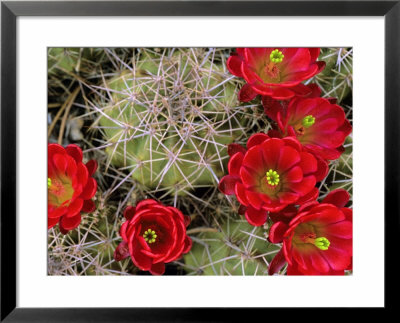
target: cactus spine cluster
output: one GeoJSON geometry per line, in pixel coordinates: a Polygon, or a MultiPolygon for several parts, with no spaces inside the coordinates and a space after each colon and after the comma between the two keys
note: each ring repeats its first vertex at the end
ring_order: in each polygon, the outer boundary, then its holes
{"type": "Polygon", "coordinates": [[[125,169],[134,180],[149,189],[162,190],[182,195],[196,187],[207,186],[217,183],[226,166],[227,154],[226,146],[238,138],[243,132],[244,113],[245,109],[239,105],[237,98],[237,83],[225,68],[225,56],[223,51],[214,49],[163,49],[157,50],[141,49],[134,54],[130,65],[105,83],[102,101],[97,103],[99,112],[98,127],[104,134],[106,150],[113,165],[125,169]]]}

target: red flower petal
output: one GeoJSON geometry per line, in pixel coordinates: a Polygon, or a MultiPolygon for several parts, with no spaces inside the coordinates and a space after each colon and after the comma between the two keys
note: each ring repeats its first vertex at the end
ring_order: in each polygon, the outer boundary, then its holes
{"type": "Polygon", "coordinates": [[[297,212],[297,208],[292,204],[290,205],[289,205],[280,211],[275,213],[274,212],[270,212],[269,216],[271,220],[275,223],[280,221],[288,224],[291,220],[292,218],[296,216],[297,212]]]}
{"type": "Polygon", "coordinates": [[[58,172],[63,174],[66,172],[67,166],[67,159],[66,155],[59,154],[55,154],[53,157],[53,161],[56,168],[58,172]]]}
{"type": "Polygon", "coordinates": [[[302,152],[300,153],[301,159],[299,166],[302,168],[303,172],[304,175],[308,175],[313,173],[317,171],[317,161],[315,157],[311,154],[306,152],[302,152]]]}
{"type": "Polygon", "coordinates": [[[312,89],[305,85],[301,83],[300,83],[296,86],[289,88],[297,94],[295,95],[302,96],[307,96],[311,94],[312,93],[312,89]]]}
{"type": "Polygon", "coordinates": [[[261,208],[264,203],[259,193],[250,191],[251,190],[246,190],[246,196],[248,201],[251,206],[258,210],[261,208]]]}
{"type": "Polygon", "coordinates": [[[82,162],[83,156],[83,154],[81,148],[74,144],[70,144],[65,148],[68,154],[72,157],[73,157],[76,162],[77,163],[78,163],[82,162]]]}
{"type": "Polygon", "coordinates": [[[269,139],[269,136],[263,133],[255,133],[257,134],[253,134],[248,140],[246,145],[248,150],[254,146],[258,145],[262,143],[266,140],[269,139]]]}
{"type": "Polygon", "coordinates": [[[292,168],[285,174],[284,180],[287,182],[298,182],[302,181],[303,177],[303,173],[302,169],[298,166],[296,166],[292,168]]]}
{"type": "Polygon", "coordinates": [[[352,237],[352,223],[348,221],[342,221],[340,222],[328,225],[325,228],[329,234],[343,239],[351,239],[352,237]]]}
{"type": "MultiPolygon", "coordinates": [[[[271,169],[275,170],[277,167],[278,160],[280,155],[280,151],[283,146],[284,146],[284,142],[280,139],[276,138],[271,138],[271,139],[264,141],[261,145],[262,155],[265,162],[265,166],[262,168],[267,170],[271,169]]],[[[261,163],[262,159],[261,161],[258,161],[261,163]]]]}
{"type": "Polygon", "coordinates": [[[253,67],[257,67],[262,64],[265,60],[265,57],[269,56],[272,50],[271,48],[267,48],[263,47],[258,48],[252,47],[254,48],[244,48],[243,50],[245,59],[247,64],[253,67]]]}
{"type": "Polygon", "coordinates": [[[268,239],[271,243],[281,243],[283,240],[284,235],[287,229],[288,229],[288,225],[286,223],[282,222],[278,222],[271,226],[269,234],[268,239]]]}
{"type": "Polygon", "coordinates": [[[295,136],[289,137],[291,136],[282,138],[282,140],[286,146],[289,146],[300,152],[301,151],[303,150],[301,143],[297,140],[295,136]]]}
{"type": "Polygon", "coordinates": [[[324,227],[329,224],[332,224],[341,221],[345,220],[345,216],[341,210],[340,210],[336,207],[329,204],[320,204],[316,206],[311,210],[308,212],[314,214],[313,219],[314,225],[324,227]]]}
{"type": "Polygon", "coordinates": [[[259,182],[258,178],[250,171],[245,167],[242,167],[240,170],[240,177],[242,181],[243,184],[248,188],[254,187],[258,187],[260,183],[259,182]]]}
{"type": "Polygon", "coordinates": [[[321,88],[315,83],[312,83],[306,86],[311,90],[311,94],[310,94],[306,97],[311,98],[320,97],[322,92],[321,88]]]}
{"type": "Polygon", "coordinates": [[[131,229],[130,232],[131,236],[132,234],[133,236],[135,229],[134,227],[129,227],[129,221],[127,221],[122,224],[120,229],[119,232],[120,235],[124,241],[128,241],[129,240],[127,235],[126,234],[127,229],[131,229]]]}
{"type": "Polygon", "coordinates": [[[86,167],[88,171],[89,176],[92,176],[94,174],[98,167],[98,164],[96,160],[91,160],[86,163],[86,167]]]}
{"type": "Polygon", "coordinates": [[[219,185],[219,189],[223,194],[227,195],[231,195],[235,193],[235,187],[236,183],[240,180],[239,177],[235,176],[226,175],[220,180],[219,185]]]}
{"type": "Polygon", "coordinates": [[[54,155],[57,154],[66,155],[66,151],[65,150],[61,145],[55,144],[48,144],[48,160],[52,160],[54,155]]]}
{"type": "Polygon", "coordinates": [[[317,62],[316,63],[318,67],[317,70],[315,74],[317,74],[321,72],[322,72],[322,69],[323,71],[326,65],[327,64],[323,61],[319,61],[317,62]]]}
{"type": "Polygon", "coordinates": [[[242,205],[247,206],[248,206],[249,203],[246,196],[246,192],[245,188],[243,184],[239,182],[237,182],[235,186],[235,194],[238,200],[242,205]]]}
{"type": "Polygon", "coordinates": [[[313,176],[306,176],[308,177],[304,177],[302,181],[299,183],[290,183],[290,187],[289,185],[290,190],[291,190],[303,196],[310,192],[312,190],[316,183],[315,177],[313,176]]]}
{"type": "Polygon", "coordinates": [[[351,257],[350,257],[340,249],[337,249],[331,245],[330,246],[330,247],[322,253],[321,252],[322,255],[329,264],[332,269],[336,271],[344,270],[348,267],[351,262],[351,257]]]}
{"type": "Polygon", "coordinates": [[[319,194],[319,189],[315,187],[310,191],[310,192],[301,197],[297,200],[296,204],[301,205],[307,203],[308,203],[317,199],[319,194]]]}
{"type": "Polygon", "coordinates": [[[238,214],[243,215],[244,215],[247,208],[246,206],[242,205],[241,204],[238,210],[238,214]]]}
{"type": "Polygon", "coordinates": [[[247,150],[242,146],[238,144],[233,143],[228,145],[228,155],[231,157],[238,152],[245,154],[247,150]]]}
{"type": "Polygon", "coordinates": [[[290,192],[281,192],[277,194],[279,199],[279,202],[284,205],[287,205],[293,203],[297,201],[299,197],[299,194],[290,192]]]}
{"type": "Polygon", "coordinates": [[[185,254],[190,251],[190,250],[192,246],[192,239],[188,236],[186,236],[184,242],[184,248],[182,253],[185,254]]]}
{"type": "Polygon", "coordinates": [[[288,100],[294,96],[295,94],[294,92],[289,89],[281,87],[276,87],[278,88],[272,88],[272,92],[271,96],[276,99],[281,100],[288,100]]]}
{"type": "Polygon", "coordinates": [[[254,91],[252,87],[247,83],[246,84],[242,86],[241,90],[239,92],[238,97],[239,101],[243,102],[247,102],[253,100],[258,94],[258,93],[254,91]]]}
{"type": "Polygon", "coordinates": [[[287,58],[286,62],[287,62],[285,70],[292,72],[290,73],[301,71],[303,71],[305,66],[309,66],[311,62],[311,57],[309,49],[305,48],[298,48],[295,54],[291,57],[284,57],[287,58]]]}
{"type": "Polygon", "coordinates": [[[253,206],[248,206],[245,213],[245,216],[248,222],[252,225],[256,226],[260,226],[264,224],[267,220],[268,213],[264,210],[258,210],[252,207],[253,206]]]}
{"type": "Polygon", "coordinates": [[[329,170],[329,166],[327,162],[321,158],[317,157],[316,156],[317,164],[317,170],[314,174],[315,177],[317,182],[322,181],[327,175],[329,170]]]}
{"type": "Polygon", "coordinates": [[[191,217],[189,216],[183,215],[184,222],[184,226],[187,227],[188,227],[191,221],[191,217]]]}
{"type": "Polygon", "coordinates": [[[136,206],[136,211],[140,211],[140,210],[148,208],[151,205],[156,205],[160,204],[160,203],[152,199],[147,199],[140,201],[136,206]]]}
{"type": "Polygon", "coordinates": [[[59,218],[65,214],[68,210],[67,207],[60,207],[54,208],[50,206],[49,208],[48,206],[48,218],[59,218]]]}
{"type": "Polygon", "coordinates": [[[48,229],[49,229],[55,226],[59,221],[59,217],[55,218],[52,218],[48,217],[48,229]]]}
{"type": "MultiPolygon", "coordinates": [[[[78,166],[75,161],[72,157],[68,157],[70,158],[67,158],[67,163],[66,174],[69,178],[73,178],[76,174],[78,170],[78,166]]],[[[80,164],[80,165],[84,166],[81,164],[80,164]]]]}
{"type": "Polygon", "coordinates": [[[315,253],[310,253],[310,258],[313,268],[315,268],[318,272],[322,273],[326,273],[330,271],[330,267],[326,260],[325,260],[321,254],[321,252],[313,252],[315,253]]]}
{"type": "MultiPolygon", "coordinates": [[[[132,260],[136,266],[140,269],[144,271],[149,271],[152,265],[152,258],[149,257],[142,252],[142,243],[140,243],[141,239],[145,245],[146,243],[142,237],[138,237],[139,242],[135,244],[130,251],[131,256],[132,260]]],[[[130,244],[130,249],[131,249],[131,245],[130,244]]]]}
{"type": "Polygon", "coordinates": [[[262,102],[264,109],[265,114],[270,118],[275,121],[277,121],[277,113],[283,110],[283,106],[276,100],[268,96],[262,96],[262,102]]]}
{"type": "Polygon", "coordinates": [[[341,210],[345,216],[346,220],[352,222],[352,209],[348,208],[341,208],[341,210]]]}
{"type": "Polygon", "coordinates": [[[320,48],[309,48],[310,55],[310,59],[312,63],[313,62],[317,60],[319,56],[320,52],[320,48]]]}
{"type": "Polygon", "coordinates": [[[75,229],[80,223],[81,221],[81,217],[80,213],[77,213],[77,214],[71,217],[69,217],[63,216],[60,221],[59,225],[60,229],[64,230],[64,232],[67,231],[75,229]]]}
{"type": "Polygon", "coordinates": [[[234,55],[231,55],[228,59],[226,63],[227,67],[231,74],[232,74],[238,77],[243,77],[241,70],[242,59],[238,56],[234,55]]]}
{"type": "Polygon", "coordinates": [[[268,275],[272,275],[280,271],[285,264],[286,262],[286,260],[282,251],[282,248],[275,256],[270,263],[268,270],[268,275]]]}
{"type": "Polygon", "coordinates": [[[154,275],[160,275],[164,274],[165,270],[165,264],[161,262],[160,263],[154,264],[152,264],[150,271],[151,274],[154,275]]]}
{"type": "MultiPolygon", "coordinates": [[[[265,172],[265,168],[264,164],[263,155],[261,152],[260,146],[253,146],[253,147],[249,149],[243,159],[242,165],[243,165],[252,170],[257,174],[260,176],[264,174],[265,172]]],[[[261,145],[264,145],[265,141],[264,143],[261,145]]],[[[271,140],[266,140],[269,141],[271,140]]]]}
{"type": "Polygon", "coordinates": [[[350,198],[349,194],[346,190],[342,189],[337,189],[332,191],[323,199],[322,203],[332,204],[340,208],[345,207],[350,198]]]}
{"type": "Polygon", "coordinates": [[[302,273],[298,270],[296,265],[288,265],[287,270],[287,275],[290,276],[296,276],[303,275],[303,273],[302,273]]]}
{"type": "Polygon", "coordinates": [[[132,206],[127,206],[125,210],[124,209],[124,214],[123,214],[126,220],[131,220],[135,214],[135,212],[136,208],[132,206]]]}
{"type": "Polygon", "coordinates": [[[283,173],[295,165],[300,161],[300,156],[299,152],[291,147],[287,146],[285,146],[280,149],[280,153],[278,162],[277,167],[279,173],[283,173]]]}
{"type": "Polygon", "coordinates": [[[83,199],[88,199],[92,198],[95,194],[97,189],[97,183],[95,179],[91,178],[89,178],[87,183],[82,192],[81,197],[83,199]]]}
{"type": "Polygon", "coordinates": [[[228,163],[228,170],[229,174],[235,176],[239,176],[240,167],[241,167],[243,161],[244,155],[240,152],[237,153],[231,157],[228,163]]]}
{"type": "Polygon", "coordinates": [[[87,183],[89,174],[87,169],[85,165],[83,163],[79,163],[77,166],[76,171],[76,175],[80,184],[84,187],[86,184],[87,183]]]}
{"type": "Polygon", "coordinates": [[[81,211],[86,213],[90,213],[94,211],[96,208],[95,204],[93,200],[89,199],[90,200],[84,200],[83,207],[82,205],[82,209],[81,211]]]}
{"type": "Polygon", "coordinates": [[[114,252],[114,260],[118,262],[130,256],[128,243],[124,241],[122,241],[117,247],[114,252]]]}
{"type": "Polygon", "coordinates": [[[75,215],[81,211],[83,204],[83,199],[79,198],[78,198],[73,201],[72,201],[68,207],[68,211],[67,212],[63,217],[63,218],[67,217],[67,218],[75,216],[75,215]]]}

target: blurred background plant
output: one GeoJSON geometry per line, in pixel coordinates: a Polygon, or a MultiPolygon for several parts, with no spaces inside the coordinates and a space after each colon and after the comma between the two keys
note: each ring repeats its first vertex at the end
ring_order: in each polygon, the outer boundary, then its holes
{"type": "MultiPolygon", "coordinates": [[[[84,160],[96,159],[100,165],[95,177],[98,183],[98,190],[95,197],[96,211],[83,216],[81,226],[64,236],[56,226],[48,231],[48,275],[116,275],[149,274],[136,269],[129,258],[117,263],[113,258],[113,252],[121,239],[118,232],[123,220],[122,212],[127,205],[134,205],[144,198],[154,198],[167,205],[173,205],[192,218],[187,234],[194,240],[192,250],[182,258],[166,266],[166,275],[266,275],[269,263],[281,246],[266,242],[268,223],[263,227],[252,227],[238,212],[239,205],[235,199],[220,193],[217,187],[218,181],[227,171],[227,144],[234,142],[244,145],[251,134],[258,132],[267,132],[272,125],[265,115],[259,98],[247,104],[240,103],[237,98],[238,89],[244,84],[242,80],[231,75],[226,68],[226,61],[233,49],[227,48],[49,48],[48,53],[48,140],[64,145],[75,142],[84,150],[84,160]]],[[[322,48],[319,59],[327,62],[327,69],[307,82],[315,82],[322,88],[322,97],[336,97],[346,113],[347,118],[352,122],[352,48],[322,48]]],[[[352,193],[352,135],[345,142],[346,150],[338,160],[331,162],[328,177],[320,183],[320,199],[335,188],[343,188],[352,193]]]]}

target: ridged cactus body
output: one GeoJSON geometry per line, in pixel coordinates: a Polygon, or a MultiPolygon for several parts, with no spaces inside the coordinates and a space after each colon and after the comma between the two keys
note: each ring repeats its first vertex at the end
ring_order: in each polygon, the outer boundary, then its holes
{"type": "Polygon", "coordinates": [[[108,81],[106,85],[108,100],[102,102],[99,124],[106,139],[106,150],[114,166],[126,168],[134,179],[150,189],[165,188],[173,192],[190,189],[195,186],[210,185],[217,182],[225,171],[227,159],[227,144],[231,143],[241,135],[245,108],[239,106],[237,98],[237,81],[225,70],[223,62],[226,58],[221,51],[201,49],[165,49],[160,51],[140,50],[132,60],[132,66],[123,71],[117,76],[108,81]]]}
{"type": "Polygon", "coordinates": [[[185,265],[184,268],[188,274],[203,275],[263,275],[267,274],[268,268],[268,264],[280,248],[275,245],[268,243],[264,235],[266,231],[261,227],[253,227],[244,220],[231,220],[224,223],[218,232],[209,232],[201,233],[194,242],[191,251],[184,258],[185,265]]]}

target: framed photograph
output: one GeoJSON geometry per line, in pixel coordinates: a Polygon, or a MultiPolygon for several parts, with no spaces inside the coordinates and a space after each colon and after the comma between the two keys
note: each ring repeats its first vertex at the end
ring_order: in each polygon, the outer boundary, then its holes
{"type": "Polygon", "coordinates": [[[76,322],[95,320],[103,322],[144,321],[235,321],[236,311],[251,311],[261,318],[272,308],[393,308],[389,293],[398,280],[389,259],[396,253],[394,237],[398,236],[399,93],[399,28],[400,4],[396,1],[208,1],[40,2],[4,1],[1,7],[1,320],[7,322],[31,321],[76,322]]]}

